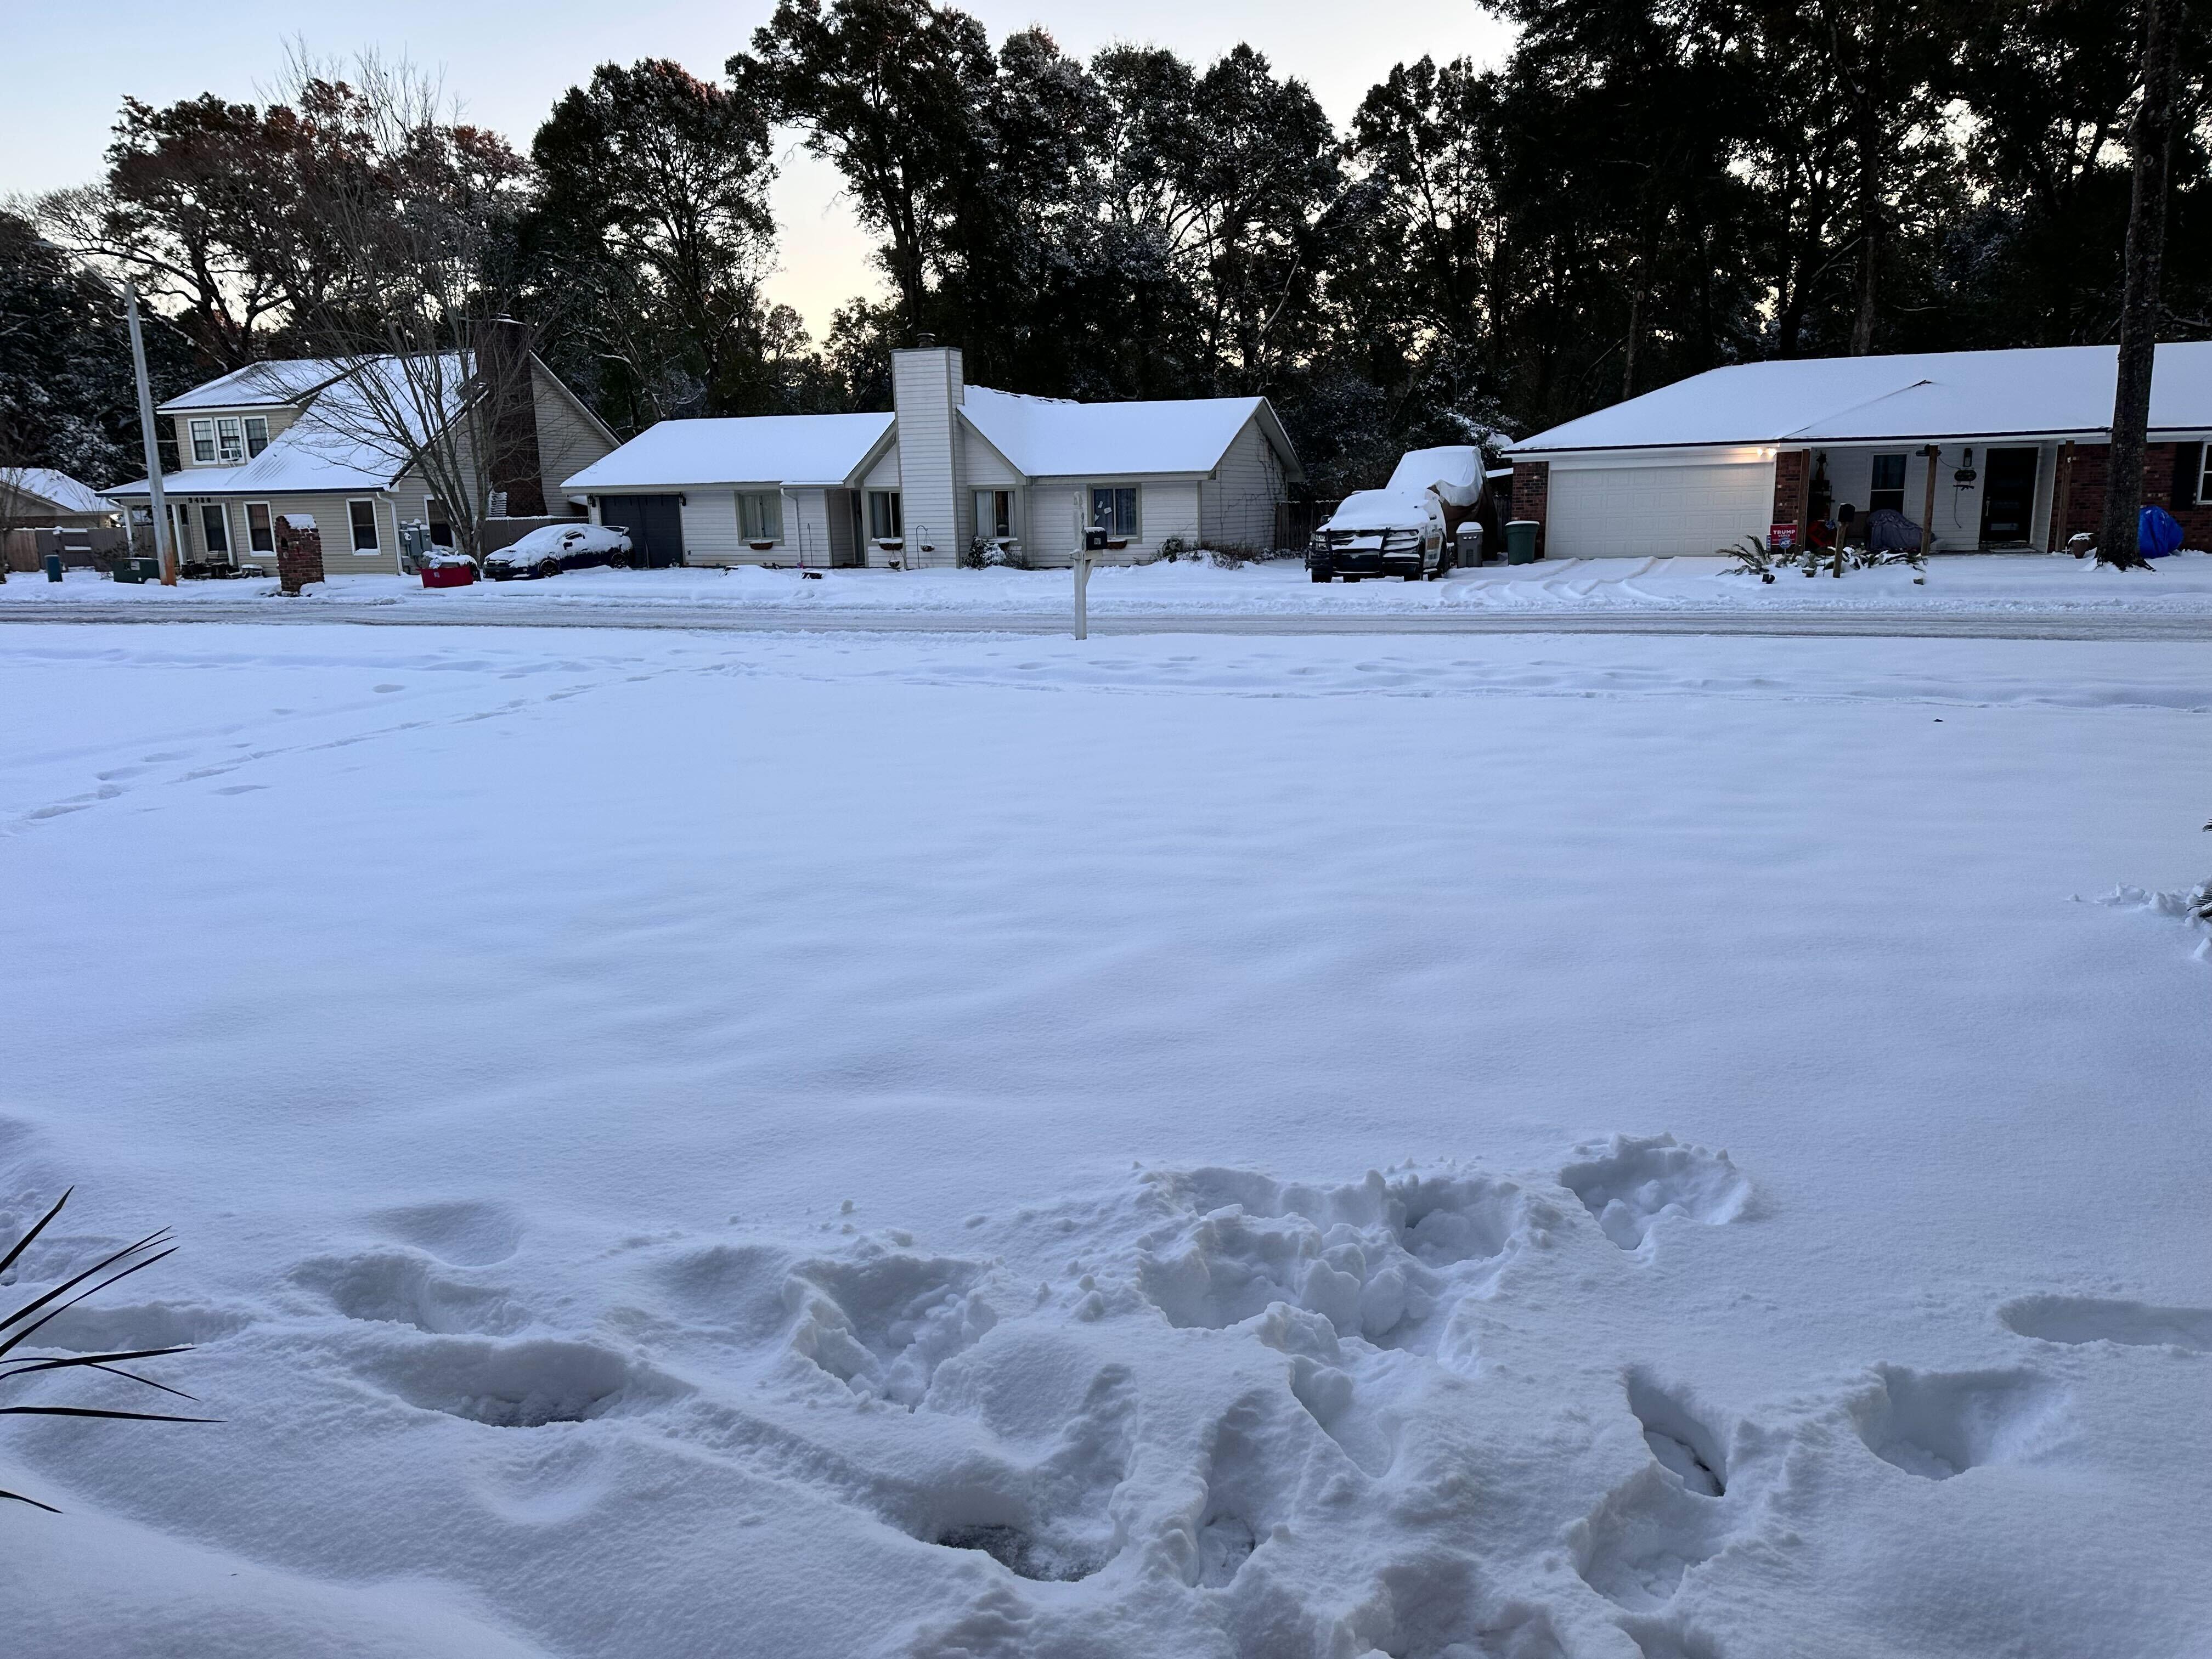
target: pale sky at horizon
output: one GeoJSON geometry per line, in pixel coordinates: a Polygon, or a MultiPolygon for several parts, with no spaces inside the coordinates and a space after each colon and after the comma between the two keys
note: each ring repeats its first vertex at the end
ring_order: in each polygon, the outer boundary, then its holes
{"type": "MultiPolygon", "coordinates": [[[[185,8],[125,0],[90,13],[13,5],[4,30],[9,92],[0,102],[0,197],[93,180],[117,110],[126,94],[158,105],[211,91],[234,101],[254,101],[283,72],[288,39],[299,33],[316,57],[345,56],[368,46],[441,73],[470,118],[499,130],[523,149],[556,99],[602,62],[672,57],[703,78],[720,78],[724,63],[772,12],[774,0],[713,8],[678,0],[641,0],[617,13],[571,0],[465,6],[396,0],[375,9],[335,8],[311,13],[268,0],[237,0],[224,8],[185,8]]],[[[1115,39],[1165,45],[1203,66],[1242,40],[1266,53],[1278,71],[1303,78],[1340,124],[1395,62],[1469,55],[1487,62],[1500,55],[1510,31],[1468,0],[1370,0],[1356,9],[1323,0],[1127,0],[1110,7],[1081,0],[979,0],[965,5],[997,39],[1034,22],[1044,26],[1067,52],[1085,57],[1115,39]]],[[[818,339],[836,304],[882,286],[866,260],[872,245],[839,199],[836,172],[793,149],[785,155],[773,198],[780,226],[779,270],[767,286],[770,296],[797,307],[818,339]]]]}

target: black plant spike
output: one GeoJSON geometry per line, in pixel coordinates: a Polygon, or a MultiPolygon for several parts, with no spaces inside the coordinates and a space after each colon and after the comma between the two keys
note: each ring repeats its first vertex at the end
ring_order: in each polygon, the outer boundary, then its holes
{"type": "MultiPolygon", "coordinates": [[[[75,1370],[97,1370],[188,1401],[193,1396],[123,1367],[130,1363],[188,1352],[190,1344],[57,1357],[9,1356],[58,1315],[173,1253],[175,1247],[165,1228],[113,1251],[88,1268],[18,1307],[0,1310],[0,1386],[37,1373],[75,1370]]],[[[207,1423],[221,1419],[165,1413],[65,1405],[0,1405],[0,1416],[44,1416],[151,1422],[207,1423]]],[[[0,1274],[10,1268],[61,1212],[74,1191],[69,1188],[0,1258],[0,1274]]],[[[18,1492],[0,1489],[0,1501],[19,1502],[54,1514],[56,1507],[18,1492]]]]}

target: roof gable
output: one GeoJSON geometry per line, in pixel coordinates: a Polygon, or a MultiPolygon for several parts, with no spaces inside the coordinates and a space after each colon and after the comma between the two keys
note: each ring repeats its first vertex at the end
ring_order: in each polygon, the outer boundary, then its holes
{"type": "Polygon", "coordinates": [[[0,467],[0,489],[46,503],[58,512],[70,514],[106,514],[113,512],[113,504],[73,477],[54,468],[27,467],[0,467]]]}
{"type": "Polygon", "coordinates": [[[630,489],[696,487],[752,483],[782,485],[842,485],[850,483],[878,451],[894,422],[890,412],[678,419],[660,422],[564,482],[563,489],[599,494],[630,489]]]}
{"type": "Polygon", "coordinates": [[[966,387],[959,411],[970,427],[1026,477],[1203,474],[1214,470],[1244,426],[1259,418],[1263,432],[1294,477],[1298,470],[1287,441],[1266,398],[1255,397],[1088,404],[1032,397],[973,386],[966,387]]]}

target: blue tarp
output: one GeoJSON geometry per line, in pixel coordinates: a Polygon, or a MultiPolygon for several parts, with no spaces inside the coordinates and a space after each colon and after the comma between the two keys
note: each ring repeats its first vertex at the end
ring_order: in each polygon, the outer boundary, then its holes
{"type": "Polygon", "coordinates": [[[2182,546],[2185,534],[2176,520],[2164,509],[2156,506],[2145,506],[2141,512],[2139,520],[2139,551],[2147,558],[2160,558],[2172,555],[2182,546]]]}

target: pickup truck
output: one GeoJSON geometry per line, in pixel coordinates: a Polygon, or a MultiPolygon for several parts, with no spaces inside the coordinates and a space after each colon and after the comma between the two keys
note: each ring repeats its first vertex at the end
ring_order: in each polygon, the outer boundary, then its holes
{"type": "Polygon", "coordinates": [[[1397,575],[1407,580],[1432,580],[1460,564],[1480,562],[1486,539],[1496,532],[1496,514],[1480,448],[1472,445],[1434,447],[1405,453],[1385,487],[1349,495],[1313,535],[1305,560],[1313,581],[1326,582],[1339,577],[1350,583],[1366,576],[1397,575]]]}

